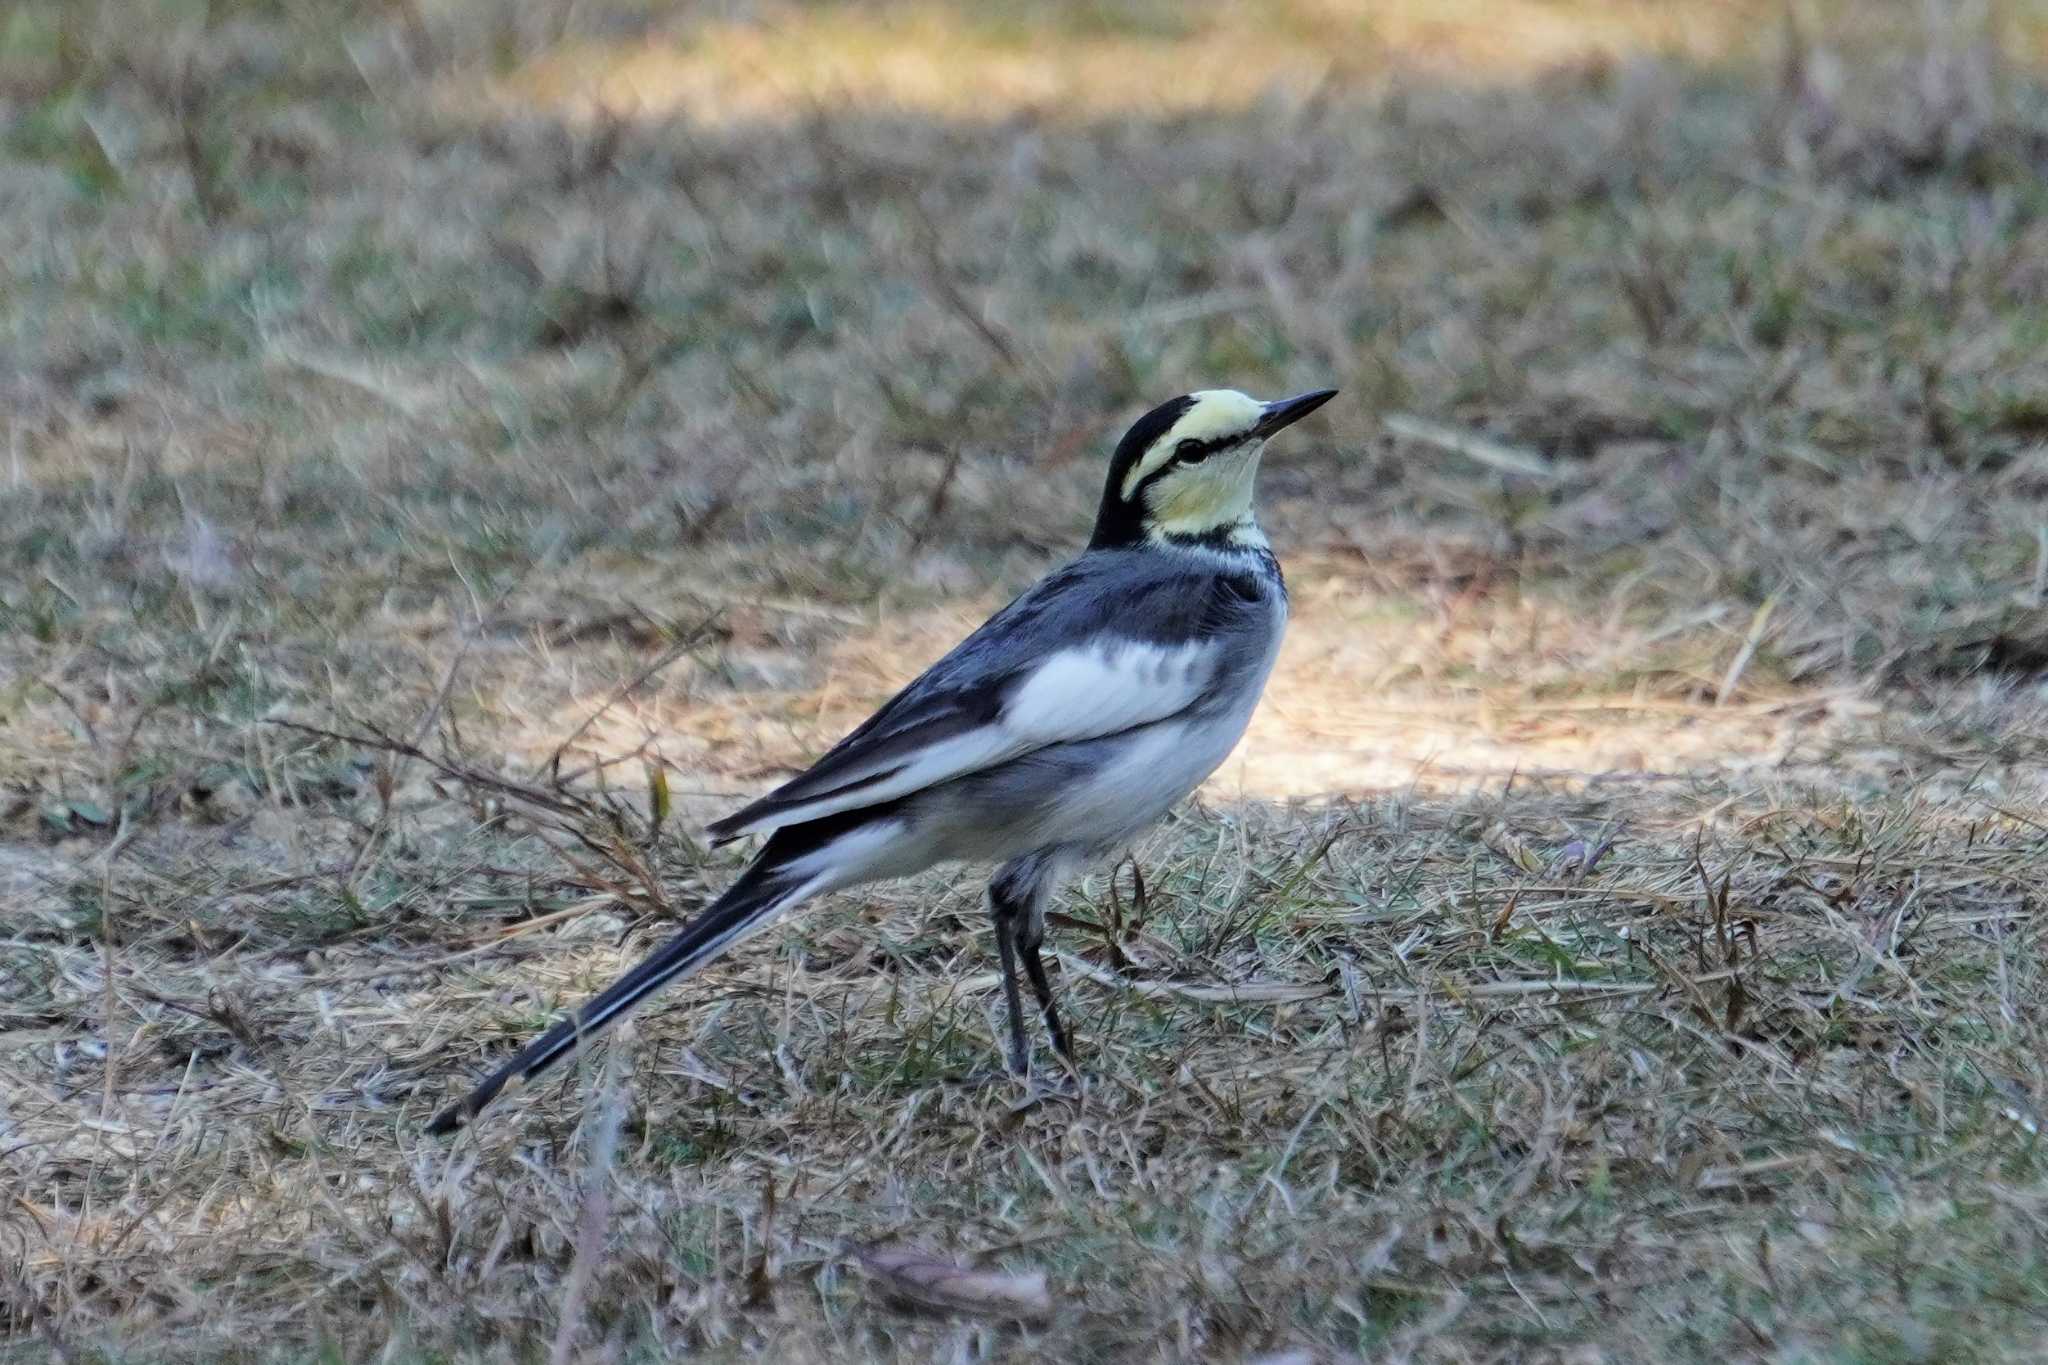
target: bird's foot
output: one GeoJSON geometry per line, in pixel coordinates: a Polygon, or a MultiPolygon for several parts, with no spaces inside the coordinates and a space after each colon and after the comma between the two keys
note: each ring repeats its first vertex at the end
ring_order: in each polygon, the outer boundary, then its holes
{"type": "Polygon", "coordinates": [[[1014,1078],[1020,1094],[1011,1111],[1013,1116],[1020,1115],[1046,1102],[1058,1100],[1078,1102],[1085,1096],[1086,1086],[1080,1074],[1069,1069],[1050,1073],[1040,1072],[1014,1078]]]}

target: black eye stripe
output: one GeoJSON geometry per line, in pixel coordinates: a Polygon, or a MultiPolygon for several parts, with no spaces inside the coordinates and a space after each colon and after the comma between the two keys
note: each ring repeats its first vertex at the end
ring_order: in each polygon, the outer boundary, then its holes
{"type": "Polygon", "coordinates": [[[1175,443],[1173,453],[1144,476],[1132,491],[1132,498],[1140,496],[1152,486],[1160,482],[1177,468],[1198,464],[1215,454],[1234,447],[1244,440],[1242,433],[1205,440],[1187,437],[1175,443]]]}
{"type": "Polygon", "coordinates": [[[1175,446],[1174,461],[1183,464],[1199,463],[1215,453],[1236,444],[1240,438],[1236,436],[1226,436],[1205,441],[1192,438],[1184,438],[1175,446]]]}

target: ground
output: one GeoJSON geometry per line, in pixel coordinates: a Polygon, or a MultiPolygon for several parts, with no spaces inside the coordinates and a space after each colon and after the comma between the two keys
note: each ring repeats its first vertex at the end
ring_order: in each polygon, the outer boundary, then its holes
{"type": "Polygon", "coordinates": [[[24,0],[0,17],[0,1174],[0,1359],[84,1361],[540,1360],[2021,1361],[2048,1355],[2044,892],[2048,847],[2048,22],[2041,6],[1630,2],[866,5],[583,3],[24,0]],[[1033,1100],[989,1077],[1000,992],[972,869],[832,898],[660,1000],[611,1046],[442,1142],[428,1115],[718,891],[745,854],[702,844],[701,823],[805,760],[1083,536],[1117,424],[1174,392],[1224,383],[1268,396],[1336,383],[1345,396],[1275,446],[1262,497],[1294,586],[1295,625],[1266,704],[1240,753],[1156,836],[1062,894],[1052,940],[1083,1079],[1033,1100]]]}

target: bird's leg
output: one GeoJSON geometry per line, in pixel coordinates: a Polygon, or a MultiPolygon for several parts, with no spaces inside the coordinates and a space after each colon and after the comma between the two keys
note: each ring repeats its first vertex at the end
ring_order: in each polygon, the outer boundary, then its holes
{"type": "Polygon", "coordinates": [[[1046,974],[1040,953],[1044,930],[1043,899],[1042,894],[1026,918],[1019,939],[1019,947],[1026,973],[1043,1014],[1053,1045],[1060,1056],[1071,1062],[1072,1054],[1069,1038],[1060,1022],[1051,986],[1046,974]]]}
{"type": "Polygon", "coordinates": [[[1016,1075],[1028,1075],[1029,1054],[1015,972],[1019,956],[1057,1053],[1071,1064],[1071,1042],[1060,1018],[1040,951],[1045,929],[1045,910],[1058,865],[1055,856],[1040,852],[1019,858],[999,869],[989,885],[988,892],[1002,954],[1006,997],[1009,1007],[1011,1066],[1016,1075]]]}
{"type": "Polygon", "coordinates": [[[1006,896],[1003,880],[1000,876],[989,886],[990,905],[1000,955],[1009,1033],[1007,1059],[1011,1072],[1020,1079],[1029,1075],[1029,1046],[1024,1032],[1021,998],[1017,982],[1017,941],[1020,922],[1024,917],[1015,901],[1006,896]]]}

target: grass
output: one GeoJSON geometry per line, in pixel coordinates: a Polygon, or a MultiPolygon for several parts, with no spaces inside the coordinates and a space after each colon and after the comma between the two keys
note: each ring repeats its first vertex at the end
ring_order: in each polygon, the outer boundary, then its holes
{"type": "Polygon", "coordinates": [[[118,5],[27,2],[0,31],[0,1114],[0,1359],[102,1361],[889,1359],[2023,1361],[2047,1342],[2041,908],[2048,853],[2048,375],[2042,355],[2048,13],[1754,4],[793,6],[191,3],[135,23],[118,5]],[[1000,994],[971,869],[832,899],[665,999],[612,1048],[446,1145],[420,1133],[433,1108],[725,885],[739,863],[696,839],[700,821],[806,759],[1082,536],[1115,424],[1151,400],[1201,384],[1289,392],[1329,382],[1347,398],[1273,454],[1263,493],[1296,593],[1291,643],[1251,737],[1193,807],[1060,900],[1058,984],[1083,1046],[1086,1096],[1036,1103],[984,1082],[1000,994]]]}

